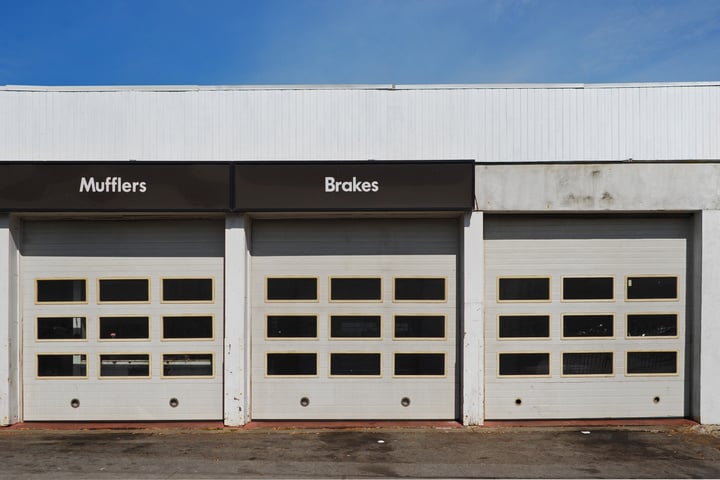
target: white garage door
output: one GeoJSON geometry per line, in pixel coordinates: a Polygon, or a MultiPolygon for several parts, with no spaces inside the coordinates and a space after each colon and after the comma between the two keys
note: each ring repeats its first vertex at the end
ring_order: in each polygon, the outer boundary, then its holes
{"type": "Polygon", "coordinates": [[[456,417],[456,262],[458,225],[456,220],[338,220],[319,221],[255,221],[252,228],[252,418],[257,419],[451,419],[456,417]]]}
{"type": "Polygon", "coordinates": [[[25,222],[22,253],[24,420],[155,420],[222,419],[223,259],[223,223],[212,221],[105,221],[25,222]]]}
{"type": "Polygon", "coordinates": [[[685,319],[687,230],[684,219],[560,219],[488,217],[486,225],[486,310],[485,321],[486,419],[681,417],[686,414],[685,389],[685,319]]]}

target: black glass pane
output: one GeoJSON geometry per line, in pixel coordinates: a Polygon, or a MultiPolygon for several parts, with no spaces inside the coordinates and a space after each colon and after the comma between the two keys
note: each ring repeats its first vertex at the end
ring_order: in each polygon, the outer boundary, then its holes
{"type": "Polygon", "coordinates": [[[290,278],[267,278],[267,299],[279,301],[286,300],[315,300],[318,298],[317,293],[317,278],[309,277],[294,277],[290,278]]]}
{"type": "Polygon", "coordinates": [[[100,376],[107,377],[122,376],[132,376],[147,377],[150,375],[149,364],[149,355],[139,354],[109,354],[100,356],[100,376]]]}
{"type": "Polygon", "coordinates": [[[316,353],[272,353],[267,355],[267,375],[272,376],[277,375],[281,376],[290,375],[317,375],[316,357],[316,353]]]}
{"type": "Polygon", "coordinates": [[[499,338],[548,338],[550,335],[550,317],[547,315],[504,315],[499,317],[499,338]]]}
{"type": "Polygon", "coordinates": [[[678,335],[677,323],[678,318],[677,314],[632,314],[627,316],[627,332],[629,337],[649,337],[670,336],[674,337],[678,335]]]}
{"type": "Polygon", "coordinates": [[[371,354],[361,354],[357,353],[349,354],[342,353],[338,354],[331,354],[331,375],[357,375],[366,376],[371,375],[376,376],[381,374],[381,355],[373,353],[371,354]]]}
{"type": "Polygon", "coordinates": [[[664,352],[627,352],[627,374],[672,374],[677,373],[677,352],[664,352]]]}
{"type": "Polygon", "coordinates": [[[208,278],[194,278],[192,279],[163,279],[163,301],[212,301],[213,297],[213,280],[208,278]]]}
{"type": "Polygon", "coordinates": [[[614,277],[586,277],[584,278],[563,278],[563,300],[610,300],[614,298],[614,277]]]}
{"type": "Polygon", "coordinates": [[[522,376],[545,375],[549,374],[549,353],[501,353],[499,356],[499,375],[513,375],[522,376]]]}
{"type": "Polygon", "coordinates": [[[375,316],[348,315],[348,316],[335,315],[331,317],[331,337],[338,338],[379,338],[381,335],[381,316],[375,316]]]}
{"type": "Polygon", "coordinates": [[[103,302],[144,302],[149,300],[149,280],[145,279],[103,279],[99,281],[99,300],[103,302]]]}
{"type": "Polygon", "coordinates": [[[500,278],[498,283],[499,293],[499,300],[504,301],[529,301],[550,300],[550,278],[500,278]]]}
{"type": "Polygon", "coordinates": [[[437,353],[400,353],[395,354],[394,365],[394,374],[398,376],[441,376],[445,375],[445,355],[437,353]]]}
{"type": "Polygon", "coordinates": [[[86,338],[86,317],[41,317],[37,319],[37,338],[40,340],[61,340],[82,339],[86,338]]]}
{"type": "Polygon", "coordinates": [[[396,315],[395,320],[394,334],[396,338],[445,338],[445,317],[441,315],[434,316],[426,315],[396,315]]]}
{"type": "Polygon", "coordinates": [[[381,291],[381,278],[331,278],[331,300],[336,301],[360,301],[379,300],[382,298],[381,291]]]}
{"type": "Polygon", "coordinates": [[[149,317],[100,317],[100,339],[145,339],[149,338],[149,317]]]}
{"type": "Polygon", "coordinates": [[[446,299],[446,280],[443,278],[396,278],[394,288],[395,300],[406,301],[442,301],[446,299]]]}
{"type": "Polygon", "coordinates": [[[200,339],[208,339],[213,338],[213,318],[210,316],[168,316],[163,318],[163,338],[170,339],[183,339],[187,338],[200,339]]]}
{"type": "Polygon", "coordinates": [[[37,280],[37,302],[82,302],[86,301],[86,281],[83,279],[61,279],[57,280],[37,280]]]}
{"type": "Polygon", "coordinates": [[[678,297],[677,282],[677,277],[671,276],[661,277],[657,276],[639,277],[629,277],[627,281],[627,298],[632,300],[653,299],[674,299],[678,297]]]}
{"type": "Polygon", "coordinates": [[[563,354],[563,375],[608,375],[613,373],[613,353],[609,352],[604,352],[594,353],[567,353],[563,354]]]}
{"type": "Polygon", "coordinates": [[[165,354],[163,357],[163,376],[213,376],[213,359],[211,354],[165,354]]]}
{"type": "Polygon", "coordinates": [[[37,373],[38,377],[83,377],[87,375],[86,354],[52,354],[50,355],[38,355],[37,360],[37,373]]]}
{"type": "Polygon", "coordinates": [[[317,317],[313,315],[271,315],[267,317],[267,336],[270,338],[317,338],[317,317]]]}
{"type": "Polygon", "coordinates": [[[563,337],[614,337],[613,315],[563,315],[563,337]]]}

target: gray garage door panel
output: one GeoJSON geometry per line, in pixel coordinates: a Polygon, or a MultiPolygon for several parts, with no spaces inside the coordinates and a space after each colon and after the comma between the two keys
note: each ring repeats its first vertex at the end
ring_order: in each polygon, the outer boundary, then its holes
{"type": "MultiPolygon", "coordinates": [[[[584,218],[490,217],[486,224],[486,274],[485,349],[486,419],[681,417],[687,413],[685,391],[687,230],[685,218],[612,218],[592,219],[584,218]],[[547,279],[549,290],[548,298],[528,300],[523,296],[501,299],[499,290],[500,280],[528,278],[547,279]],[[603,298],[577,299],[562,292],[566,281],[569,288],[577,278],[601,279],[611,285],[603,298]],[[638,323],[637,314],[656,321],[660,314],[676,317],[673,331],[645,335],[633,329],[638,323]],[[641,286],[648,279],[656,290],[658,282],[676,283],[676,294],[671,298],[632,298],[641,286]],[[536,330],[527,335],[510,333],[510,327],[528,318],[548,318],[548,331],[536,330]],[[587,324],[580,323],[593,316],[598,318],[587,324]],[[500,331],[501,320],[507,330],[500,331]]],[[[641,329],[647,327],[650,320],[642,320],[641,329]]]]}
{"type": "Polygon", "coordinates": [[[458,224],[456,220],[357,220],[255,221],[252,227],[252,419],[451,419],[457,416],[456,345],[456,276],[458,224]],[[265,299],[266,278],[299,277],[317,278],[317,299],[309,302],[274,302],[265,299]],[[380,282],[381,297],[375,301],[331,301],[330,296],[331,281],[335,277],[372,278],[380,282]],[[266,328],[268,315],[316,315],[317,335],[312,338],[268,338],[266,328]],[[395,338],[393,322],[396,315],[433,315],[443,317],[445,330],[442,336],[422,339],[395,338]],[[443,300],[427,301],[395,301],[394,282],[397,277],[442,279],[446,290],[443,300]],[[317,371],[312,375],[300,377],[269,375],[266,367],[267,355],[294,353],[315,354],[317,371]],[[380,316],[379,334],[372,338],[335,338],[331,333],[331,317],[353,315],[380,316]],[[332,374],[331,359],[334,354],[379,354],[379,370],[368,376],[343,377],[332,374]],[[398,376],[395,367],[396,354],[427,354],[443,356],[443,370],[432,375],[398,376]]]}
{"type": "Polygon", "coordinates": [[[99,221],[24,222],[21,266],[23,318],[23,403],[25,420],[179,420],[222,419],[223,363],[223,278],[224,224],[216,221],[99,221]],[[55,282],[77,278],[85,287],[86,300],[66,303],[61,301],[41,302],[38,297],[38,281],[55,282]],[[119,302],[101,302],[99,296],[101,280],[140,280],[148,299],[119,302]],[[170,301],[163,298],[163,279],[201,279],[210,288],[207,299],[170,301]],[[201,322],[205,327],[192,339],[180,328],[164,334],[164,317],[173,317],[168,322],[201,322]],[[126,322],[138,322],[141,328],[129,330],[126,322]],[[71,324],[75,332],[71,335],[61,332],[71,324]],[[124,331],[132,331],[133,338],[122,338],[124,331]],[[132,375],[115,376],[122,369],[132,375]]]}

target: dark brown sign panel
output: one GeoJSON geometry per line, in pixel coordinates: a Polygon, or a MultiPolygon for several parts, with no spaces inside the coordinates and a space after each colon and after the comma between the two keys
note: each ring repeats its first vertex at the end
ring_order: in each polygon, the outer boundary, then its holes
{"type": "Polygon", "coordinates": [[[473,206],[474,190],[474,163],[470,161],[464,162],[369,162],[325,162],[306,163],[296,162],[273,162],[235,165],[235,211],[400,211],[404,210],[451,211],[471,210],[473,206]]]}
{"type": "Polygon", "coordinates": [[[230,203],[230,165],[206,163],[191,164],[163,163],[139,163],[0,163],[0,210],[5,211],[228,211],[230,203]]]}
{"type": "Polygon", "coordinates": [[[474,162],[337,162],[189,163],[155,162],[106,163],[94,162],[0,163],[0,211],[258,211],[459,211],[472,209],[474,189],[474,162]]]}

